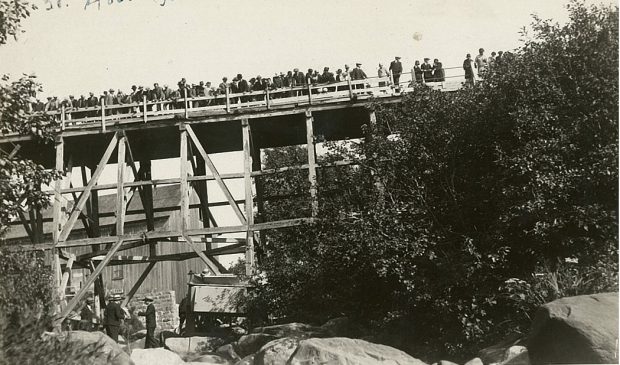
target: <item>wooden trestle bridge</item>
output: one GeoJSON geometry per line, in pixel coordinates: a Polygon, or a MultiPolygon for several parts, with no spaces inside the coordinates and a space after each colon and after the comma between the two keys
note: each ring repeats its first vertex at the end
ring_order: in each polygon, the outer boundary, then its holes
{"type": "MultiPolygon", "coordinates": [[[[27,249],[44,249],[51,253],[56,285],[62,299],[68,279],[68,272],[73,267],[89,268],[91,273],[76,294],[60,311],[59,320],[64,319],[84,297],[92,284],[100,280],[105,266],[138,263],[149,264],[126,295],[125,304],[131,299],[157,262],[199,257],[210,271],[219,275],[221,267],[214,257],[222,254],[245,253],[246,271],[251,273],[254,263],[254,246],[260,231],[295,226],[311,222],[318,213],[317,195],[320,191],[316,179],[318,166],[315,149],[315,136],[320,135],[328,141],[363,137],[361,125],[375,122],[374,112],[366,108],[370,102],[398,102],[403,93],[411,91],[414,86],[403,74],[400,86],[393,85],[390,78],[379,78],[256,92],[153,102],[113,105],[50,112],[62,123],[54,144],[43,145],[24,135],[5,135],[0,138],[0,148],[8,150],[19,144],[19,154],[49,168],[66,172],[66,177],[57,181],[49,194],[53,196],[52,233],[48,238],[43,230],[44,217],[40,211],[23,214],[15,224],[24,225],[31,243],[20,246],[27,249]],[[260,192],[254,190],[254,178],[291,169],[305,170],[309,179],[312,217],[255,223],[254,218],[255,199],[261,199],[260,192]],[[178,185],[180,193],[180,206],[169,208],[180,211],[178,226],[154,229],[153,185],[178,185]],[[305,144],[307,148],[307,164],[269,170],[261,169],[260,149],[305,144]],[[103,190],[116,190],[115,226],[107,233],[99,228],[99,219],[104,213],[98,210],[98,193],[103,190]],[[232,151],[243,151],[243,171],[221,174],[211,159],[211,154],[232,151]],[[154,160],[180,158],[178,177],[155,180],[151,178],[151,165],[154,160]],[[136,197],[141,200],[141,210],[129,213],[144,215],[147,222],[142,231],[125,231],[129,203],[136,197]],[[231,226],[217,226],[211,207],[225,204],[230,205],[239,223],[231,226]],[[156,246],[164,240],[193,249],[192,255],[157,255],[156,246]],[[207,181],[215,181],[226,198],[226,202],[208,202],[207,181]],[[244,199],[236,200],[226,183],[231,179],[243,179],[244,199]],[[117,163],[116,183],[99,183],[106,165],[117,163]],[[141,246],[149,246],[149,256],[118,256],[119,252],[141,246]],[[200,227],[189,225],[191,210],[199,210],[204,218],[200,227]],[[71,186],[71,173],[78,168],[82,171],[83,186],[71,186]],[[70,235],[79,220],[86,229],[87,238],[70,235]],[[221,247],[203,250],[197,244],[206,242],[219,242],[221,247]],[[246,239],[225,239],[218,235],[242,232],[246,239]],[[198,195],[199,204],[190,204],[190,194],[198,195]]],[[[103,297],[104,293],[96,293],[104,285],[95,285],[95,295],[103,297]]],[[[440,88],[447,85],[438,83],[434,87],[440,88]]]]}

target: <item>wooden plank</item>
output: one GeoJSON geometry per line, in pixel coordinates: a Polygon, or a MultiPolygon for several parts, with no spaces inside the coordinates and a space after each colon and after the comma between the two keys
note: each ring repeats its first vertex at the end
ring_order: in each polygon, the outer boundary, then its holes
{"type": "Polygon", "coordinates": [[[248,228],[246,232],[246,242],[245,259],[246,275],[251,276],[254,270],[254,232],[250,229],[254,222],[252,180],[251,174],[252,170],[252,161],[250,127],[248,119],[242,119],[242,135],[243,145],[244,167],[244,171],[245,211],[248,228]]]}
{"type": "MultiPolygon", "coordinates": [[[[181,261],[193,258],[199,257],[196,252],[182,252],[180,253],[162,255],[115,255],[108,265],[133,264],[141,264],[154,262],[171,261],[181,261]]],[[[208,249],[201,252],[208,257],[211,256],[226,255],[244,253],[245,251],[245,243],[240,243],[214,249],[208,249]]],[[[101,261],[104,257],[103,255],[92,258],[93,261],[101,261]]],[[[214,261],[212,259],[212,263],[217,265],[214,261]]]]}
{"type": "Polygon", "coordinates": [[[126,162],[125,153],[126,146],[125,142],[126,138],[124,134],[119,136],[117,150],[117,183],[116,206],[116,235],[122,236],[124,234],[125,212],[126,208],[124,184],[125,176],[125,166],[126,162]]]}
{"type": "MultiPolygon", "coordinates": [[[[89,260],[96,257],[104,256],[108,253],[109,249],[104,249],[102,250],[98,250],[79,255],[76,259],[78,261],[84,261],[89,260]]],[[[119,252],[121,251],[128,250],[134,248],[143,246],[147,244],[146,242],[138,241],[123,244],[118,250],[119,252]]]]}
{"type": "Polygon", "coordinates": [[[214,176],[219,186],[220,187],[241,223],[245,224],[247,221],[244,215],[236,203],[233,197],[228,188],[220,176],[218,171],[206,152],[202,145],[193,131],[191,127],[187,124],[186,129],[194,144],[205,161],[206,165],[214,176]]]}
{"type": "Polygon", "coordinates": [[[307,147],[308,169],[308,178],[310,185],[311,207],[312,217],[316,217],[318,214],[318,196],[316,166],[316,154],[314,137],[313,126],[313,117],[311,111],[306,111],[306,143],[307,147]]]}
{"type": "Polygon", "coordinates": [[[90,287],[101,273],[113,256],[123,243],[123,239],[118,239],[118,241],[113,245],[108,253],[105,257],[97,266],[92,274],[88,278],[81,288],[72,299],[55,320],[54,323],[61,323],[66,317],[75,307],[82,299],[90,287]]]}
{"type": "MultiPolygon", "coordinates": [[[[58,243],[61,230],[61,211],[63,204],[61,191],[63,178],[62,177],[54,182],[55,187],[54,191],[53,212],[53,228],[52,232],[54,245],[58,243]]],[[[55,145],[56,153],[55,169],[59,171],[64,171],[64,140],[61,136],[57,140],[55,145]]]]}
{"type": "Polygon", "coordinates": [[[195,244],[190,236],[186,234],[183,234],[183,239],[184,237],[185,241],[190,247],[207,266],[210,271],[215,275],[220,275],[221,273],[218,268],[211,260],[211,258],[207,257],[195,244]]]}
{"type": "Polygon", "coordinates": [[[63,272],[60,286],[59,291],[60,301],[64,300],[65,296],[66,288],[69,280],[70,272],[72,269],[73,264],[76,258],[74,254],[72,254],[69,258],[65,267],[65,272],[63,272]]]}
{"type": "Polygon", "coordinates": [[[106,131],[106,125],[105,114],[106,108],[104,99],[102,98],[100,102],[101,110],[101,129],[104,134],[106,131]]]}
{"type": "Polygon", "coordinates": [[[80,213],[84,206],[92,188],[96,184],[117,144],[118,135],[115,133],[108,146],[89,182],[86,188],[82,193],[77,203],[73,207],[71,215],[59,234],[55,243],[61,241],[65,241],[69,235],[80,213]]]}
{"type": "Polygon", "coordinates": [[[29,222],[26,218],[22,210],[20,208],[18,211],[18,215],[23,226],[29,238],[31,243],[36,245],[34,234],[30,226],[29,222]]]}
{"type": "Polygon", "coordinates": [[[151,262],[143,272],[136,282],[132,287],[126,296],[121,305],[122,307],[126,307],[138,290],[143,282],[147,277],[156,264],[156,262],[151,262]]]}
{"type": "MultiPolygon", "coordinates": [[[[261,223],[256,223],[250,227],[254,231],[282,228],[314,223],[315,219],[311,218],[296,218],[294,219],[283,220],[261,223]]],[[[144,232],[140,234],[128,234],[119,237],[122,239],[127,242],[166,238],[182,237],[184,233],[177,231],[155,231],[153,232],[144,232]]],[[[238,225],[234,226],[214,227],[186,230],[185,234],[189,236],[198,236],[210,234],[220,234],[244,232],[248,229],[246,225],[238,225]]],[[[113,242],[120,236],[112,237],[103,237],[73,240],[60,243],[55,247],[67,248],[71,247],[88,246],[113,242]]]]}
{"type": "Polygon", "coordinates": [[[188,175],[187,166],[188,154],[187,131],[182,124],[180,130],[180,181],[180,192],[181,196],[180,205],[181,210],[180,211],[181,218],[179,222],[180,226],[178,227],[179,231],[184,232],[188,229],[191,221],[190,217],[189,202],[190,198],[189,193],[189,187],[187,179],[188,175]]]}

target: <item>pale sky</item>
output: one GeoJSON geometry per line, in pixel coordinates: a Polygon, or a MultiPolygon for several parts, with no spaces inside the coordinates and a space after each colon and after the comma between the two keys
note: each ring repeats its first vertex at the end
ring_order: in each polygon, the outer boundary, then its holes
{"type": "Polygon", "coordinates": [[[110,88],[128,90],[132,84],[151,86],[153,82],[174,85],[183,76],[190,82],[208,81],[218,84],[223,76],[231,77],[241,72],[248,78],[258,75],[270,77],[275,72],[328,66],[334,71],[347,63],[361,62],[366,73],[374,76],[379,62],[389,65],[395,55],[401,56],[405,69],[410,69],[416,59],[439,58],[446,67],[460,66],[466,53],[476,54],[478,48],[483,47],[487,52],[512,49],[518,46],[519,29],[531,22],[530,13],[562,21],[566,20],[565,0],[453,0],[415,1],[261,0],[123,0],[102,0],[83,7],[94,0],[61,0],[64,8],[47,10],[47,0],[34,0],[40,7],[24,24],[25,33],[17,40],[0,47],[0,74],[9,73],[14,77],[27,73],[35,73],[44,85],[45,94],[65,97],[69,94],[99,93],[110,88]]]}

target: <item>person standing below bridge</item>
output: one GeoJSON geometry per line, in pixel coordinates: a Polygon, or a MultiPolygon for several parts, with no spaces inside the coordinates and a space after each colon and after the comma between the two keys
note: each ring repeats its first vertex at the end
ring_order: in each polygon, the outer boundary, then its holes
{"type": "Polygon", "coordinates": [[[80,313],[80,330],[88,331],[92,331],[96,329],[97,317],[94,311],[93,306],[94,302],[93,298],[86,298],[86,305],[82,309],[80,313]]]}
{"type": "Polygon", "coordinates": [[[401,57],[397,56],[396,56],[394,61],[391,62],[389,70],[393,73],[392,74],[393,80],[395,87],[399,87],[399,82],[400,76],[402,73],[403,67],[402,69],[402,64],[400,61],[401,57]]]}
{"type": "Polygon", "coordinates": [[[155,339],[156,317],[156,313],[155,308],[153,304],[154,300],[152,296],[146,296],[144,299],[145,304],[147,305],[146,310],[137,314],[140,316],[144,316],[146,321],[146,326],[147,332],[145,340],[145,349],[153,348],[157,348],[159,346],[157,340],[155,339]]]}
{"type": "Polygon", "coordinates": [[[118,302],[120,300],[120,296],[114,295],[111,296],[107,305],[104,312],[105,320],[105,328],[108,336],[118,343],[118,338],[121,322],[124,318],[124,314],[118,302]]]}

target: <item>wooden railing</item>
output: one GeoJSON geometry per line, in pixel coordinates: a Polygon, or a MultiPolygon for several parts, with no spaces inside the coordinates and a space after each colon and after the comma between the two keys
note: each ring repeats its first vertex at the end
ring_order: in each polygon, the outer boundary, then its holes
{"type": "MultiPolygon", "coordinates": [[[[258,110],[336,103],[374,98],[390,98],[400,96],[422,85],[415,82],[415,74],[411,73],[402,73],[398,85],[394,83],[391,75],[386,77],[372,77],[361,80],[349,80],[341,82],[312,84],[309,82],[304,86],[286,87],[241,93],[230,93],[229,89],[223,94],[213,96],[185,97],[169,100],[150,101],[144,96],[142,102],[108,105],[102,99],[97,107],[75,108],[66,108],[62,106],[60,110],[44,112],[60,120],[61,130],[98,126],[105,132],[107,127],[118,122],[140,122],[147,123],[151,120],[159,120],[173,118],[181,115],[186,118],[216,114],[239,113],[258,110]]],[[[449,91],[460,88],[462,76],[451,76],[455,82],[430,82],[425,85],[438,89],[449,91]]]]}

